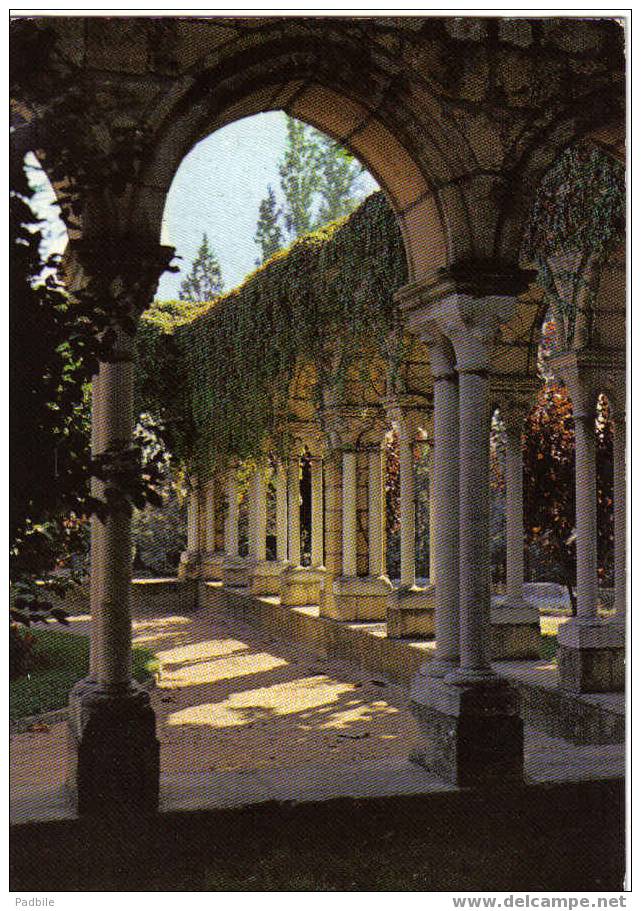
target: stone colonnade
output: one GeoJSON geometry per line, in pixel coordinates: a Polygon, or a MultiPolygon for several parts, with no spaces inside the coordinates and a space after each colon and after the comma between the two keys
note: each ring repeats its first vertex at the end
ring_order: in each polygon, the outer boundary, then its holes
{"type": "Polygon", "coordinates": [[[559,630],[559,670],[562,687],[577,692],[605,692],[624,689],[625,680],[626,570],[626,514],[625,455],[626,447],[625,366],[610,355],[606,358],[590,351],[571,351],[553,358],[553,369],[563,379],[572,397],[575,432],[576,526],[576,615],[559,630]],[[613,456],[614,540],[614,616],[603,620],[598,613],[596,425],[598,396],[602,393],[607,395],[614,427],[613,456]]]}
{"type": "MultiPolygon", "coordinates": [[[[387,620],[392,635],[433,635],[435,652],[414,681],[412,706],[427,735],[416,759],[443,777],[465,786],[522,778],[523,738],[517,691],[492,669],[494,627],[506,627],[505,640],[533,626],[531,612],[523,600],[521,424],[523,405],[498,390],[491,372],[491,354],[500,326],[514,310],[513,277],[491,285],[491,276],[472,296],[468,282],[464,289],[409,286],[398,296],[409,327],[428,344],[434,384],[433,403],[403,396],[388,399],[377,408],[329,409],[320,416],[321,435],[306,452],[311,461],[311,566],[301,566],[301,446],[297,443],[276,470],[276,559],[266,559],[266,467],[257,465],[249,486],[249,557],[240,557],[237,466],[203,483],[194,477],[188,503],[188,545],[180,564],[183,577],[221,578],[226,585],[247,586],[256,594],[279,593],[284,606],[319,603],[321,616],[338,620],[387,620]],[[489,432],[493,395],[502,409],[508,431],[508,592],[492,623],[489,546],[489,432]],[[432,438],[433,575],[427,587],[416,586],[414,558],[413,448],[422,435],[432,438]],[[401,490],[401,586],[394,591],[385,572],[383,459],[382,440],[391,420],[399,431],[401,490]]],[[[566,362],[557,365],[573,396],[577,429],[577,547],[579,616],[560,632],[561,684],[571,689],[615,689],[621,685],[625,578],[625,427],[623,402],[594,367],[566,362]],[[615,411],[616,587],[617,617],[601,622],[596,611],[596,523],[594,391],[605,387],[615,411]]],[[[91,673],[71,693],[71,725],[78,762],[75,777],[80,808],[90,811],[114,798],[150,808],[157,802],[158,746],[148,695],[131,683],[130,573],[129,516],[117,509],[104,523],[94,518],[92,529],[92,630],[91,673]],[[122,771],[116,784],[103,787],[101,770],[117,764],[122,771]]],[[[132,347],[123,335],[113,360],[102,365],[94,383],[93,447],[96,454],[131,443],[133,387],[132,347]]]]}

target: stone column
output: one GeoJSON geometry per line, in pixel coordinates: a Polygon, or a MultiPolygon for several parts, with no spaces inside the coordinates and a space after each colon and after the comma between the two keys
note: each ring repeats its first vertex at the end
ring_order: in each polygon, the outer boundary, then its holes
{"type": "Polygon", "coordinates": [[[433,676],[443,676],[459,665],[459,439],[458,378],[453,365],[453,355],[446,353],[440,355],[434,348],[430,351],[434,381],[434,441],[432,483],[430,491],[430,506],[435,518],[435,533],[431,538],[431,551],[433,555],[435,577],[435,657],[426,669],[433,676]]]}
{"type": "Polygon", "coordinates": [[[285,468],[279,461],[276,472],[276,554],[278,562],[283,565],[287,562],[288,556],[288,518],[287,495],[287,473],[285,468]]]}
{"type": "Polygon", "coordinates": [[[249,557],[255,563],[266,562],[266,486],[262,469],[258,467],[254,471],[251,479],[249,497],[249,557]]]}
{"type": "Polygon", "coordinates": [[[199,537],[199,490],[195,488],[190,491],[188,496],[187,507],[187,550],[192,553],[198,553],[199,537]]]}
{"type": "Polygon", "coordinates": [[[228,557],[233,558],[237,558],[239,554],[239,531],[238,522],[239,518],[238,487],[236,473],[236,468],[230,470],[227,474],[225,486],[226,500],[225,533],[225,552],[228,557]]]}
{"type": "Polygon", "coordinates": [[[379,445],[369,451],[368,504],[368,515],[369,573],[370,577],[375,578],[386,576],[385,553],[385,513],[384,468],[384,453],[379,445]]]}
{"type": "Polygon", "coordinates": [[[436,565],[435,552],[436,530],[436,501],[434,495],[434,445],[432,441],[429,447],[428,462],[429,482],[428,494],[429,496],[428,506],[429,514],[429,581],[434,586],[436,582],[436,565]]]}
{"type": "Polygon", "coordinates": [[[459,379],[459,440],[460,462],[459,466],[460,552],[459,576],[460,626],[460,668],[454,674],[455,682],[472,682],[485,680],[493,676],[490,664],[490,616],[489,493],[489,450],[488,443],[490,420],[488,377],[486,368],[458,367],[459,379]]]}
{"type": "Polygon", "coordinates": [[[625,630],[626,616],[626,590],[627,586],[626,573],[626,423],[625,414],[621,412],[614,413],[613,468],[614,531],[614,570],[615,604],[616,613],[614,621],[625,630]]]}
{"type": "Polygon", "coordinates": [[[205,492],[206,498],[205,514],[204,518],[205,522],[205,548],[208,554],[216,551],[216,488],[214,480],[210,480],[206,486],[205,492]]]}
{"type": "Polygon", "coordinates": [[[218,519],[218,483],[216,479],[211,479],[205,487],[205,508],[204,512],[205,532],[205,552],[201,557],[201,577],[207,581],[218,581],[222,579],[222,573],[225,553],[218,550],[219,539],[217,535],[218,519]]]}
{"type": "Polygon", "coordinates": [[[598,396],[611,378],[610,364],[601,364],[592,352],[566,352],[552,360],[554,371],[563,378],[572,398],[575,428],[576,547],[577,615],[561,626],[558,635],[558,661],[560,684],[564,689],[574,692],[606,692],[623,690],[625,681],[624,628],[620,624],[603,621],[598,615],[597,500],[596,457],[596,404],[598,396]]]}
{"type": "Polygon", "coordinates": [[[428,413],[431,408],[431,401],[414,396],[399,396],[386,401],[386,407],[390,418],[397,428],[399,441],[400,530],[400,586],[390,592],[388,599],[387,618],[387,633],[389,638],[432,638],[434,634],[434,608],[435,590],[432,584],[424,588],[416,586],[415,557],[416,522],[415,517],[415,489],[414,448],[420,429],[424,432],[429,422],[428,413]]]}
{"type": "Polygon", "coordinates": [[[518,605],[523,603],[524,563],[523,517],[523,464],[521,422],[518,415],[508,417],[509,424],[506,428],[506,593],[508,603],[518,605]]]}
{"type": "Polygon", "coordinates": [[[399,437],[399,475],[400,497],[400,582],[401,586],[409,589],[415,586],[415,500],[413,440],[402,433],[399,437]]]}
{"type": "Polygon", "coordinates": [[[193,476],[190,480],[190,488],[187,498],[187,541],[186,550],[181,554],[178,572],[179,579],[186,580],[197,578],[200,573],[200,543],[199,539],[200,519],[200,495],[197,478],[193,476]]]}
{"type": "Polygon", "coordinates": [[[249,571],[250,589],[253,595],[267,596],[280,594],[280,577],[283,567],[278,561],[266,561],[267,506],[267,491],[263,467],[259,466],[255,471],[251,481],[249,508],[249,571]]]}
{"type": "Polygon", "coordinates": [[[323,466],[321,458],[314,457],[310,458],[311,477],[311,566],[317,568],[323,567],[323,527],[324,523],[323,514],[323,466]]]}
{"type": "Polygon", "coordinates": [[[239,549],[239,509],[237,471],[235,467],[228,471],[225,484],[226,494],[226,511],[224,535],[225,541],[225,554],[222,571],[222,581],[226,586],[243,587],[249,585],[248,560],[240,556],[239,549]]]}
{"type": "MultiPolygon", "coordinates": [[[[447,574],[439,561],[453,550],[453,541],[444,547],[441,520],[449,505],[443,496],[448,480],[441,447],[456,438],[445,430],[455,407],[446,418],[448,396],[454,397],[456,388],[451,372],[453,353],[458,376],[459,530],[459,615],[460,621],[459,666],[440,679],[429,675],[429,662],[422,667],[412,683],[411,704],[424,735],[415,758],[436,774],[461,786],[486,786],[494,782],[521,781],[523,773],[523,724],[519,714],[518,690],[493,672],[490,663],[490,615],[489,448],[490,414],[489,377],[492,353],[501,328],[517,314],[514,296],[504,296],[504,289],[518,288],[523,284],[518,272],[505,274],[499,264],[491,269],[481,265],[474,269],[439,277],[440,284],[408,286],[401,295],[401,308],[405,310],[410,331],[415,324],[430,347],[430,357],[435,383],[435,473],[437,502],[437,590],[447,574]],[[439,364],[432,357],[433,351],[440,356],[439,364]]],[[[445,624],[445,643],[454,630],[445,624]]]]}
{"type": "MultiPolygon", "coordinates": [[[[99,815],[128,807],[154,811],[158,800],[159,746],[155,734],[155,719],[148,694],[131,680],[131,622],[130,599],[131,571],[131,517],[126,507],[112,504],[104,521],[96,516],[92,517],[91,614],[91,676],[75,684],[70,694],[70,781],[80,814],[99,815]]],[[[111,362],[101,364],[92,387],[93,457],[105,456],[111,452],[121,453],[130,446],[133,427],[133,341],[120,331],[111,362]]],[[[109,483],[93,478],[92,494],[104,502],[109,483]]]]}
{"type": "MultiPolygon", "coordinates": [[[[69,701],[70,784],[80,815],[113,816],[118,812],[153,813],[158,806],[159,746],[155,733],[155,719],[148,693],[131,680],[131,517],[128,504],[111,501],[103,518],[92,518],[91,611],[91,675],[73,686],[69,701]]],[[[82,290],[114,317],[115,337],[108,359],[101,362],[93,379],[92,402],[92,456],[108,463],[137,457],[132,445],[135,348],[133,338],[115,320],[125,314],[134,326],[139,314],[152,300],[159,276],[173,257],[173,249],[159,246],[156,241],[134,236],[123,238],[110,234],[109,225],[102,225],[100,237],[72,241],[66,255],[67,284],[72,292],[82,290]]],[[[92,493],[106,504],[110,481],[92,478],[92,493]]]]}
{"type": "Polygon", "coordinates": [[[522,424],[527,413],[527,404],[504,401],[501,405],[501,414],[506,430],[506,459],[505,468],[506,502],[506,594],[503,599],[497,599],[497,606],[492,608],[492,655],[494,659],[520,660],[537,659],[540,655],[540,630],[538,610],[526,602],[524,596],[524,537],[522,424]]]}
{"type": "Polygon", "coordinates": [[[287,474],[288,496],[288,557],[291,567],[299,567],[301,562],[301,545],[300,536],[301,532],[300,517],[300,457],[291,458],[288,463],[287,474]]]}
{"type": "MultiPolygon", "coordinates": [[[[323,568],[320,564],[307,567],[301,566],[301,525],[300,514],[301,508],[300,485],[300,457],[297,453],[288,463],[288,520],[289,564],[280,577],[280,589],[281,605],[291,607],[297,607],[320,604],[323,581],[323,568]]],[[[312,461],[312,557],[322,561],[322,526],[318,527],[318,520],[322,521],[322,487],[320,491],[321,502],[319,510],[318,500],[319,494],[318,484],[320,479],[322,484],[322,472],[319,479],[318,467],[314,469],[312,461]],[[314,511],[318,512],[315,519],[314,511]]]]}
{"type": "Polygon", "coordinates": [[[357,576],[357,559],[356,555],[357,515],[356,491],[357,475],[356,452],[350,450],[343,452],[342,463],[342,576],[346,578],[357,576]]]}
{"type": "Polygon", "coordinates": [[[577,614],[578,620],[591,622],[597,620],[598,590],[597,524],[596,443],[595,414],[592,410],[585,414],[575,414],[576,515],[577,614]]]}

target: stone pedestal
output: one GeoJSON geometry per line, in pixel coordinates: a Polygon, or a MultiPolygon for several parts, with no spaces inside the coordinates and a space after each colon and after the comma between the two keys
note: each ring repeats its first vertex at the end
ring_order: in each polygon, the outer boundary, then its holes
{"type": "Polygon", "coordinates": [[[234,587],[248,587],[249,583],[249,562],[246,558],[235,555],[226,555],[223,562],[222,573],[222,580],[224,585],[234,587]]]}
{"type": "Polygon", "coordinates": [[[323,569],[315,567],[290,566],[285,569],[280,576],[280,593],[281,605],[289,607],[315,605],[320,604],[325,574],[323,569]]]}
{"type": "Polygon", "coordinates": [[[408,587],[402,586],[390,592],[387,603],[387,634],[389,638],[434,638],[435,632],[435,614],[436,590],[434,585],[429,585],[425,588],[416,586],[408,587]]]}
{"type": "Polygon", "coordinates": [[[155,718],[147,691],[134,684],[120,691],[111,692],[92,679],[87,678],[78,682],[71,691],[69,727],[70,753],[69,785],[76,801],[79,814],[105,817],[124,812],[138,813],[155,812],[158,806],[159,788],[159,745],[155,731],[155,718]]]}
{"type": "Polygon", "coordinates": [[[492,660],[535,660],[541,657],[541,636],[538,610],[524,601],[519,604],[506,603],[506,598],[502,602],[497,599],[491,610],[491,652],[492,660]]]}
{"type": "Polygon", "coordinates": [[[286,569],[288,565],[278,561],[271,561],[263,560],[250,565],[249,570],[249,586],[251,594],[259,596],[269,596],[280,595],[281,589],[281,585],[280,580],[283,573],[286,569]]]}
{"type": "Polygon", "coordinates": [[[178,579],[188,580],[200,578],[201,568],[201,561],[199,552],[187,550],[181,553],[178,571],[178,579]]]}
{"type": "Polygon", "coordinates": [[[202,554],[200,577],[206,581],[221,581],[223,577],[223,566],[225,559],[225,553],[221,551],[215,551],[202,554]]]}
{"type": "Polygon", "coordinates": [[[323,615],[336,620],[348,622],[361,621],[382,621],[386,620],[387,601],[392,588],[391,581],[385,576],[375,577],[341,576],[333,581],[333,597],[331,605],[326,605],[323,615]]]}
{"type": "Polygon", "coordinates": [[[519,715],[518,692],[500,678],[494,678],[483,684],[465,685],[454,685],[419,672],[411,687],[411,707],[418,720],[422,736],[421,744],[411,758],[440,777],[461,787],[481,787],[523,781],[523,722],[519,715]]]}
{"type": "Polygon", "coordinates": [[[619,692],[625,689],[625,658],[624,629],[614,621],[584,621],[574,618],[560,627],[558,635],[559,648],[557,656],[560,682],[562,688],[571,692],[588,693],[619,692]]]}

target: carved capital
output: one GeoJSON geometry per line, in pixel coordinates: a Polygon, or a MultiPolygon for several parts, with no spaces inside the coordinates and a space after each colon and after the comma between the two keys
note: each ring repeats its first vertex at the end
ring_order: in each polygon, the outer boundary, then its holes
{"type": "Polygon", "coordinates": [[[433,399],[424,396],[410,395],[397,395],[386,398],[383,403],[388,420],[395,426],[401,440],[412,442],[419,440],[433,440],[433,399]]]}
{"type": "Polygon", "coordinates": [[[513,432],[520,432],[524,420],[534,404],[537,390],[540,384],[536,378],[505,374],[491,376],[490,383],[492,406],[499,408],[508,433],[513,432]]]}
{"type": "Polygon", "coordinates": [[[385,433],[386,426],[384,410],[379,406],[362,406],[354,405],[323,409],[320,416],[327,451],[368,449],[381,444],[385,433]]]}
{"type": "Polygon", "coordinates": [[[599,394],[605,393],[615,411],[625,412],[625,353],[608,350],[592,349],[573,350],[550,358],[550,365],[555,375],[564,381],[572,399],[574,417],[578,419],[583,418],[594,418],[596,414],[596,403],[599,394]]]}
{"type": "Polygon", "coordinates": [[[175,254],[175,248],[161,245],[154,240],[130,235],[96,237],[87,237],[75,240],[70,244],[63,267],[68,286],[77,297],[95,301],[96,307],[109,311],[115,322],[127,317],[135,320],[152,301],[160,276],[169,266],[175,254]]]}

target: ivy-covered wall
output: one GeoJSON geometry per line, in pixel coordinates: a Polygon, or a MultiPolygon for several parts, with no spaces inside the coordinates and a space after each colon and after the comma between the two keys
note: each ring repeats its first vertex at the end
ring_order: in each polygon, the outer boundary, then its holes
{"type": "Polygon", "coordinates": [[[251,274],[240,287],[207,304],[158,303],[143,316],[138,338],[138,408],[151,412],[162,421],[171,450],[203,480],[230,457],[242,459],[260,455],[267,443],[276,451],[287,445],[290,389],[298,368],[313,363],[316,374],[315,400],[320,401],[322,388],[332,387],[339,397],[346,378],[373,344],[390,363],[398,354],[389,343],[400,323],[393,295],[407,280],[404,249],[396,219],[382,193],[370,196],[351,216],[301,238],[251,274]]]}

